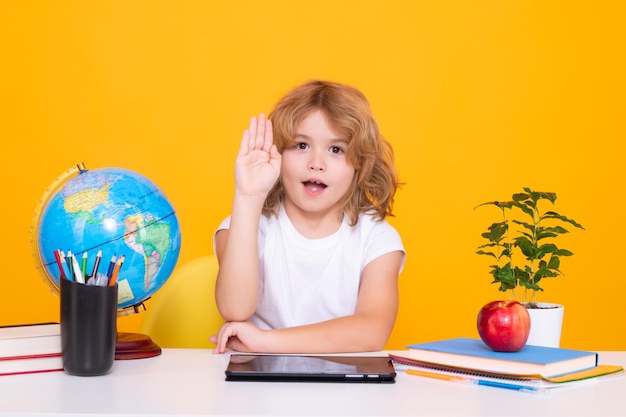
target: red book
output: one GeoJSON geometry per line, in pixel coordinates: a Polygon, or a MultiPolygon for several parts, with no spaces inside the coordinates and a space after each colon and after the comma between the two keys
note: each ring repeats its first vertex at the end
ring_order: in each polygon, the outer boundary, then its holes
{"type": "Polygon", "coordinates": [[[30,373],[58,371],[63,371],[61,352],[60,323],[35,323],[22,325],[0,326],[0,376],[30,373]]]}
{"type": "Polygon", "coordinates": [[[0,358],[0,376],[22,374],[59,371],[63,371],[63,366],[61,353],[56,353],[52,354],[46,354],[7,358],[0,358]]]}

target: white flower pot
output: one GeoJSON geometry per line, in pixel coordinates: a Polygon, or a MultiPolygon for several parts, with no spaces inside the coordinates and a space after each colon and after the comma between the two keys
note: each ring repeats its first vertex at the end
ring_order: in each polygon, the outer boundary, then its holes
{"type": "Polygon", "coordinates": [[[527,345],[532,345],[552,347],[560,347],[560,342],[561,334],[564,310],[564,305],[549,303],[534,303],[537,307],[526,306],[530,316],[531,322],[531,327],[529,337],[527,341],[527,345]]]}

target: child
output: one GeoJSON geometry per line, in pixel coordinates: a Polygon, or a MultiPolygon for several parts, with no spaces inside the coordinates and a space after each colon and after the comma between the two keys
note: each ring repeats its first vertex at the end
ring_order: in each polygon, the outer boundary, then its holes
{"type": "Polygon", "coordinates": [[[353,87],[324,81],[311,81],[294,89],[278,102],[267,120],[263,114],[251,118],[249,129],[245,131],[235,165],[235,188],[232,213],[219,227],[214,236],[214,247],[220,266],[216,286],[216,300],[220,313],[226,322],[211,340],[216,344],[214,353],[222,353],[229,349],[247,352],[283,353],[315,353],[375,351],[383,348],[393,328],[398,308],[398,276],[404,263],[405,253],[399,234],[384,218],[392,213],[393,198],[398,186],[391,146],[382,138],[365,96],[353,87]]]}

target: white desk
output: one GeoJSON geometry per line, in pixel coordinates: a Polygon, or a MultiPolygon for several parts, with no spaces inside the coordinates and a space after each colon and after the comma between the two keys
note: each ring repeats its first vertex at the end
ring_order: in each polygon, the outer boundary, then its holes
{"type": "MultiPolygon", "coordinates": [[[[408,416],[626,416],[626,377],[622,375],[553,390],[548,394],[534,394],[495,388],[454,383],[399,373],[395,384],[279,383],[226,382],[223,375],[229,355],[214,355],[208,350],[164,349],[163,354],[155,358],[115,362],[112,372],[106,376],[92,377],[76,377],[60,372],[0,377],[0,415],[32,415],[161,416],[165,415],[186,416],[408,416]]],[[[600,352],[600,363],[626,366],[626,352],[600,352]]]]}

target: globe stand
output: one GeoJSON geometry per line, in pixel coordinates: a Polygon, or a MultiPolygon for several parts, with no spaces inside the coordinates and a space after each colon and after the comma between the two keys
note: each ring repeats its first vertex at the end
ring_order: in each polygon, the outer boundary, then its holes
{"type": "MultiPolygon", "coordinates": [[[[161,354],[161,348],[147,335],[139,333],[127,332],[118,332],[117,336],[115,352],[115,360],[127,360],[148,358],[157,356],[161,354]]],[[[138,305],[118,310],[118,316],[137,313],[147,310],[143,302],[138,305]]]]}
{"type": "Polygon", "coordinates": [[[115,351],[115,360],[120,360],[143,359],[157,356],[161,354],[161,348],[147,335],[138,333],[118,332],[115,351]]]}

